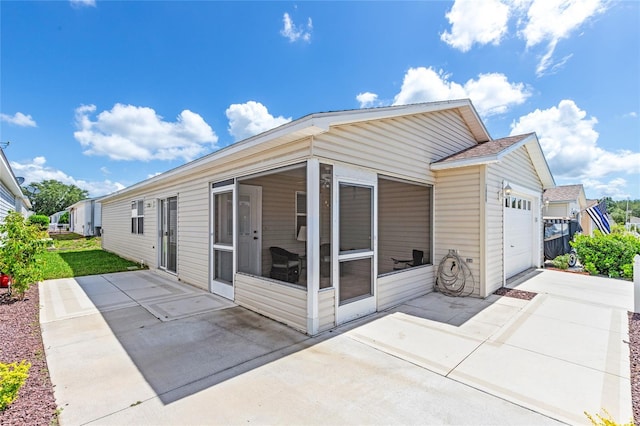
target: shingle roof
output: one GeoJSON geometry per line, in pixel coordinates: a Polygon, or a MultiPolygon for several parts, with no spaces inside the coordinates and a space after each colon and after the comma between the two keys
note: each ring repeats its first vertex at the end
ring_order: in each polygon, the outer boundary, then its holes
{"type": "Polygon", "coordinates": [[[519,135],[502,138],[489,141],[479,144],[437,161],[433,164],[445,163],[463,160],[468,160],[478,158],[494,156],[527,138],[534,133],[529,133],[527,134],[519,135]]]}
{"type": "Polygon", "coordinates": [[[578,199],[580,195],[583,190],[583,184],[578,184],[574,185],[570,185],[558,186],[554,188],[545,189],[543,197],[549,199],[550,202],[569,201],[573,201],[578,199]]]}

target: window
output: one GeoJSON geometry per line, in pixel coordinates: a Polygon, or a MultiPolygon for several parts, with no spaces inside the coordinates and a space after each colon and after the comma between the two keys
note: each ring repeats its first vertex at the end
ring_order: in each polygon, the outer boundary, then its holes
{"type": "Polygon", "coordinates": [[[378,274],[381,275],[432,263],[432,255],[431,251],[432,243],[432,187],[415,183],[389,178],[380,177],[378,181],[378,274]]]}
{"type": "Polygon", "coordinates": [[[296,194],[295,218],[296,226],[295,233],[296,239],[299,234],[301,226],[305,226],[306,228],[307,218],[306,193],[304,192],[296,191],[295,196],[296,194]]]}
{"type": "Polygon", "coordinates": [[[144,228],[144,200],[137,200],[131,202],[131,234],[143,234],[144,228]]]}

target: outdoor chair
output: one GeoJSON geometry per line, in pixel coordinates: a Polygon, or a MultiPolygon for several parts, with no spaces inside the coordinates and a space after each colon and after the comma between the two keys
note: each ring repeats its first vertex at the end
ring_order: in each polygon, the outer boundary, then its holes
{"type": "Polygon", "coordinates": [[[405,260],[392,258],[394,265],[393,270],[401,270],[410,267],[420,266],[420,265],[424,264],[424,252],[419,250],[414,249],[412,252],[412,259],[405,260]]]}
{"type": "Polygon", "coordinates": [[[270,277],[279,280],[294,283],[298,281],[300,272],[300,256],[296,254],[279,247],[270,247],[270,250],[272,258],[272,262],[270,274],[270,277]]]}

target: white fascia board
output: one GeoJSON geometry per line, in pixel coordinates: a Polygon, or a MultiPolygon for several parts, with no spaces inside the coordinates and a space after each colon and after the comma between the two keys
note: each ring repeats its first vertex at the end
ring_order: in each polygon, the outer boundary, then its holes
{"type": "Polygon", "coordinates": [[[553,176],[550,170],[548,163],[537,138],[534,133],[534,139],[527,138],[527,142],[526,147],[543,185],[543,189],[555,188],[556,184],[553,176]]]}
{"type": "Polygon", "coordinates": [[[1,156],[0,175],[1,180],[5,185],[11,192],[15,197],[21,199],[25,205],[27,209],[31,209],[32,207],[30,200],[26,197],[22,191],[22,189],[18,183],[3,150],[0,149],[1,156]]]}

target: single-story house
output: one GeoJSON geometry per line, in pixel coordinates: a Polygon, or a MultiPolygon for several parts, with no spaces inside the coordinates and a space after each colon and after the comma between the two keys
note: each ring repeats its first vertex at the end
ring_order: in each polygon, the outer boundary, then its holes
{"type": "Polygon", "coordinates": [[[69,231],[85,236],[99,236],[101,232],[102,220],[102,212],[101,203],[95,199],[86,199],[77,202],[66,209],[69,213],[69,231]]]}
{"type": "Polygon", "coordinates": [[[574,185],[564,185],[546,189],[543,194],[544,210],[544,218],[550,217],[555,218],[569,218],[578,220],[582,228],[582,232],[587,235],[591,235],[595,226],[590,216],[586,213],[586,209],[593,206],[588,201],[582,184],[576,184],[574,185]]]}
{"type": "Polygon", "coordinates": [[[492,139],[469,99],[312,114],[237,143],[102,198],[103,249],[175,275],[176,279],[233,300],[240,305],[312,335],[364,315],[383,310],[433,290],[442,258],[453,252],[467,266],[470,274],[464,283],[476,297],[486,297],[517,272],[542,265],[542,192],[555,184],[535,133],[492,139]]]}
{"type": "Polygon", "coordinates": [[[0,223],[6,217],[9,211],[15,211],[20,213],[24,216],[28,216],[32,207],[29,200],[22,191],[20,184],[14,174],[6,157],[2,148],[0,148],[0,223]]]}

